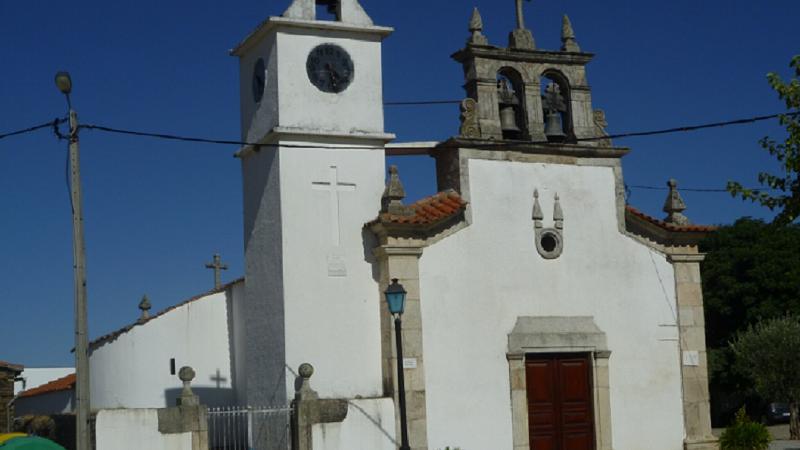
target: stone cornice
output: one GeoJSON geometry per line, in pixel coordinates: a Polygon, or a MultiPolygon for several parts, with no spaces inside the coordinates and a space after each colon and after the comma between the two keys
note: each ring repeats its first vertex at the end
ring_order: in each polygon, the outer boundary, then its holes
{"type": "Polygon", "coordinates": [[[431,153],[435,153],[444,149],[458,148],[480,150],[491,152],[515,152],[523,154],[553,155],[571,157],[612,158],[621,158],[630,152],[630,148],[622,147],[600,147],[595,145],[558,143],[548,143],[521,141],[500,141],[484,139],[469,139],[454,137],[438,145],[431,153]]]}
{"type": "Polygon", "coordinates": [[[339,32],[353,34],[372,35],[376,36],[381,40],[388,36],[395,30],[391,27],[371,26],[358,25],[339,22],[292,19],[280,17],[271,17],[264,21],[229,52],[233,56],[242,56],[246,51],[259,42],[265,36],[271,32],[297,29],[308,30],[316,30],[326,32],[339,32]]]}
{"type": "Polygon", "coordinates": [[[695,253],[693,254],[669,254],[667,257],[668,261],[672,263],[699,263],[704,261],[706,254],[704,253],[695,253]]]}
{"type": "Polygon", "coordinates": [[[450,56],[460,63],[469,58],[479,58],[508,61],[514,61],[536,63],[546,63],[576,65],[585,65],[593,59],[594,54],[588,53],[577,53],[557,51],[541,50],[531,50],[502,48],[493,46],[474,45],[470,45],[450,56]]]}

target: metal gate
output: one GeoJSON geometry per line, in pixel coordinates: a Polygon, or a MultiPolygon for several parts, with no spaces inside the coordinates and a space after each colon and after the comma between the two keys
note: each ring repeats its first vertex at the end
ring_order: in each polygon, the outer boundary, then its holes
{"type": "Polygon", "coordinates": [[[291,434],[290,430],[291,418],[291,406],[283,407],[223,407],[209,408],[208,415],[208,429],[209,449],[214,450],[285,450],[291,448],[291,434]]]}

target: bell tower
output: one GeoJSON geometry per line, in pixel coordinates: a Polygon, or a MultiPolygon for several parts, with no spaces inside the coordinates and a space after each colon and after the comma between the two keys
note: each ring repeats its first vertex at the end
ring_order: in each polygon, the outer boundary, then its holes
{"type": "Polygon", "coordinates": [[[237,396],[241,405],[284,405],[293,395],[297,368],[304,362],[315,366],[314,388],[322,398],[376,397],[382,395],[382,386],[379,288],[364,253],[363,224],[373,219],[384,188],[385,158],[384,145],[395,137],[384,132],[381,60],[382,42],[394,30],[374,25],[358,0],[293,0],[281,17],[269,17],[231,51],[240,64],[241,135],[249,144],[236,153],[242,164],[244,200],[245,298],[236,314],[243,325],[235,337],[237,396]]]}
{"type": "Polygon", "coordinates": [[[582,138],[598,137],[598,127],[595,122],[591,99],[591,90],[587,81],[585,67],[594,56],[582,51],[577,42],[569,19],[565,14],[562,24],[562,47],[557,51],[537,49],[531,30],[526,28],[523,15],[522,0],[517,0],[517,28],[510,33],[508,47],[491,46],[483,32],[483,20],[477,8],[473,12],[469,27],[470,35],[465,47],[451,56],[463,65],[468,102],[463,107],[474,111],[465,114],[461,137],[477,139],[573,143],[582,138]]]}

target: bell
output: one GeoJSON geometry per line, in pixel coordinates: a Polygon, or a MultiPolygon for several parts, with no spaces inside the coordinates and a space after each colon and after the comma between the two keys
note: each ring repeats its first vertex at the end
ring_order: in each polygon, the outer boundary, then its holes
{"type": "Polygon", "coordinates": [[[521,131],[516,122],[516,112],[514,107],[509,105],[501,108],[500,113],[501,129],[505,132],[517,132],[521,131]]]}
{"type": "Polygon", "coordinates": [[[548,112],[547,115],[545,127],[545,134],[548,140],[563,140],[566,136],[563,130],[560,113],[554,112],[548,112]]]}

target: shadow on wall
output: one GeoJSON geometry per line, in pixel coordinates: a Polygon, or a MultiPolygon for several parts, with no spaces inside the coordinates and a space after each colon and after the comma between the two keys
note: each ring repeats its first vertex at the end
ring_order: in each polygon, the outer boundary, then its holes
{"type": "MultiPolygon", "coordinates": [[[[199,397],[201,404],[210,407],[219,407],[236,405],[236,394],[233,388],[199,387],[192,386],[192,392],[199,397]]],[[[177,400],[182,392],[182,388],[171,388],[165,390],[165,398],[168,406],[175,406],[177,400]]]]}

